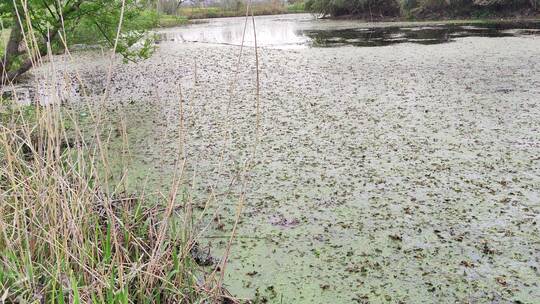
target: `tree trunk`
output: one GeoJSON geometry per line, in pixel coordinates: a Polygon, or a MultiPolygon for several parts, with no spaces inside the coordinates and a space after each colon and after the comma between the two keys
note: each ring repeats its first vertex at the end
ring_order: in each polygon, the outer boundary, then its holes
{"type": "Polygon", "coordinates": [[[185,0],[182,0],[178,1],[178,2],[176,6],[175,15],[178,16],[178,11],[180,8],[180,7],[184,1],[185,0]]]}
{"type": "MultiPolygon", "coordinates": [[[[32,68],[34,63],[38,61],[40,57],[47,55],[47,43],[51,43],[55,39],[56,39],[62,26],[61,20],[56,20],[56,24],[48,33],[44,38],[45,43],[38,45],[37,50],[30,50],[31,58],[27,58],[16,70],[13,67],[14,62],[19,56],[24,55],[19,50],[19,44],[24,40],[23,31],[16,12],[13,12],[13,23],[4,58],[0,62],[0,88],[12,82],[32,68]]],[[[67,18],[69,15],[78,10],[83,0],[79,0],[63,12],[64,18],[67,18]]]]}
{"type": "MultiPolygon", "coordinates": [[[[16,70],[4,70],[0,78],[0,86],[7,84],[14,81],[21,75],[25,73],[30,70],[34,66],[34,62],[36,62],[42,57],[47,56],[47,48],[45,44],[38,49],[31,58],[26,59],[16,70]]],[[[57,29],[52,32],[50,36],[47,40],[49,42],[53,40],[58,34],[59,30],[57,29]]]]}
{"type": "Polygon", "coordinates": [[[4,82],[10,81],[10,77],[7,77],[13,64],[13,60],[20,54],[19,50],[19,46],[23,38],[22,29],[16,14],[14,14],[13,20],[13,24],[11,30],[10,36],[6,47],[6,51],[3,58],[1,59],[0,70],[0,88],[4,82]]]}
{"type": "MultiPolygon", "coordinates": [[[[59,32],[64,25],[60,16],[63,16],[64,20],[71,18],[71,15],[81,10],[80,7],[85,0],[75,0],[75,2],[64,7],[63,11],[56,16],[52,16],[56,19],[52,22],[51,30],[44,34],[43,35],[43,43],[39,43],[36,49],[30,50],[29,53],[30,58],[26,58],[24,62],[15,69],[13,65],[14,63],[23,53],[19,51],[19,46],[23,39],[23,29],[20,25],[16,9],[12,12],[13,18],[13,23],[9,40],[6,49],[6,53],[4,57],[0,59],[0,88],[15,80],[21,75],[28,71],[33,67],[33,63],[38,61],[39,58],[47,55],[47,43],[50,43],[58,38],[59,32]]],[[[69,3],[74,0],[70,0],[69,3]]]]}

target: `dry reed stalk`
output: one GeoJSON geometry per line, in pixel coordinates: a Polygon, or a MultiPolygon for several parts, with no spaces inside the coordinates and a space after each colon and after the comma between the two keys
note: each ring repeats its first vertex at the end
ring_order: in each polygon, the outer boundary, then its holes
{"type": "MultiPolygon", "coordinates": [[[[185,148],[186,143],[185,118],[181,88],[179,88],[180,112],[179,136],[180,140],[177,165],[164,213],[151,209],[144,214],[149,218],[159,218],[159,225],[148,227],[148,239],[143,239],[130,227],[137,224],[126,220],[118,210],[117,204],[126,200],[112,197],[125,185],[129,172],[125,158],[129,158],[129,142],[125,117],[119,120],[122,143],[122,175],[117,185],[110,185],[107,176],[112,171],[108,151],[111,138],[111,131],[105,140],[101,139],[105,100],[107,99],[113,72],[114,54],[113,49],[107,75],[106,89],[96,109],[89,107],[90,118],[96,122],[93,130],[95,146],[89,146],[77,121],[70,113],[64,114],[57,101],[43,107],[36,103],[37,128],[32,126],[32,122],[26,122],[20,134],[2,126],[0,133],[0,145],[4,150],[6,167],[0,170],[1,176],[8,180],[8,188],[0,197],[9,196],[10,203],[0,205],[0,226],[3,232],[1,242],[7,242],[6,248],[26,252],[21,265],[44,267],[35,261],[39,258],[41,263],[51,263],[51,268],[43,271],[62,287],[71,290],[69,296],[74,297],[78,287],[72,288],[75,273],[63,273],[63,263],[71,263],[71,267],[78,269],[88,286],[81,287],[82,298],[88,300],[93,292],[101,293],[113,287],[123,291],[135,277],[140,290],[148,295],[158,283],[171,287],[175,284],[164,276],[175,247],[166,243],[171,221],[177,208],[178,189],[183,185],[184,170],[187,159],[185,148]],[[91,237],[92,229],[97,229],[92,220],[102,218],[109,225],[107,229],[112,247],[110,255],[98,245],[104,239],[91,237]],[[73,123],[76,144],[74,155],[64,155],[62,145],[69,137],[64,122],[67,118],[73,123]],[[18,150],[11,149],[15,140],[20,142],[18,149],[26,145],[30,150],[31,162],[22,159],[18,150]],[[129,246],[135,247],[142,255],[138,258],[130,255],[129,246]],[[104,213],[96,213],[95,205],[99,201],[104,213]],[[44,250],[52,253],[48,259],[39,255],[44,250]],[[32,135],[38,133],[38,144],[32,143],[32,135]],[[109,261],[110,265],[99,265],[102,258],[109,261]],[[90,186],[88,178],[92,178],[98,186],[90,186]],[[116,283],[111,286],[110,277],[116,277],[116,283]],[[64,156],[68,161],[66,165],[60,161],[64,156]],[[13,217],[11,223],[4,220],[13,217]],[[131,240],[129,244],[125,243],[126,238],[131,240]],[[104,171],[105,179],[100,172],[104,171]]],[[[253,11],[251,12],[254,31],[257,74],[256,105],[256,134],[252,152],[242,171],[242,192],[238,201],[235,221],[225,254],[220,264],[202,285],[190,286],[213,300],[232,299],[222,288],[223,277],[228,257],[245,202],[248,180],[247,176],[256,156],[260,127],[260,94],[258,54],[253,11]],[[220,280],[215,280],[214,275],[219,267],[221,273],[220,280]]],[[[180,263],[185,263],[198,238],[209,228],[209,223],[197,234],[192,234],[193,224],[187,225],[193,218],[191,196],[184,204],[184,226],[187,230],[187,237],[181,247],[180,263]]],[[[194,269],[183,268],[184,274],[177,279],[178,287],[191,284],[187,277],[194,277],[194,269]]],[[[203,217],[216,195],[212,189],[195,226],[202,223],[203,217]]],[[[29,280],[24,282],[27,290],[36,290],[41,288],[30,271],[29,280]]],[[[234,80],[231,84],[231,101],[237,80],[243,48],[242,42],[234,80]]],[[[60,39],[65,48],[68,57],[73,60],[69,50],[64,26],[60,39]]],[[[115,41],[115,50],[121,31],[125,1],[122,1],[122,10],[115,41]]],[[[26,39],[30,48],[37,45],[34,33],[30,30],[26,39]]],[[[24,18],[18,17],[21,23],[23,19],[29,22],[28,8],[24,7],[24,18]]],[[[77,71],[75,75],[87,97],[81,76],[77,71]]],[[[55,65],[49,44],[48,56],[53,69],[55,65]]],[[[195,87],[197,82],[197,66],[195,61],[195,87]]],[[[249,10],[248,6],[244,31],[245,35],[249,10]]],[[[226,137],[230,136],[229,127],[226,123],[226,137]]],[[[42,65],[43,61],[40,57],[35,64],[42,65]]],[[[184,293],[178,290],[177,296],[184,297],[184,293]]],[[[193,100],[190,104],[193,115],[193,100]]],[[[196,188],[193,181],[190,189],[196,188]]],[[[144,201],[144,195],[138,199],[144,201]]]]}

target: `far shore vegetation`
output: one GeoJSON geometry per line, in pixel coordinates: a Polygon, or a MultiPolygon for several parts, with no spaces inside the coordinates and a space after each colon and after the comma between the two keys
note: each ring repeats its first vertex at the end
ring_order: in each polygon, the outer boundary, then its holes
{"type": "MultiPolygon", "coordinates": [[[[233,17],[245,15],[246,9],[244,3],[239,3],[235,8],[226,8],[214,6],[206,7],[183,7],[179,9],[179,15],[184,16],[190,19],[216,18],[223,17],[233,17]]],[[[270,3],[257,3],[252,6],[253,15],[259,16],[260,15],[271,15],[293,13],[304,13],[305,11],[303,2],[294,2],[296,3],[286,4],[280,3],[276,4],[270,3]]]]}
{"type": "MultiPolygon", "coordinates": [[[[160,0],[156,8],[158,12],[168,15],[181,16],[190,19],[198,19],[243,16],[246,14],[246,7],[250,1],[230,0],[211,3],[207,3],[195,0],[188,1],[184,0],[160,0]]],[[[251,2],[251,9],[250,14],[257,15],[271,15],[293,13],[301,13],[305,12],[304,4],[304,0],[290,0],[286,1],[267,0],[263,1],[255,1],[251,2]]]]}
{"type": "MultiPolygon", "coordinates": [[[[476,19],[537,17],[540,13],[540,0],[337,0],[289,0],[285,1],[266,0],[251,2],[253,15],[270,15],[292,13],[312,13],[322,18],[339,18],[362,19],[373,21],[383,20],[387,21],[398,20],[476,19]]],[[[245,14],[248,1],[228,0],[207,4],[199,0],[160,0],[157,10],[167,15],[181,16],[187,19],[196,19],[241,16],[245,14]]]]}
{"type": "Polygon", "coordinates": [[[401,19],[417,19],[421,20],[428,19],[476,19],[480,18],[484,19],[506,17],[536,17],[540,12],[540,0],[343,0],[339,1],[329,0],[307,0],[305,3],[305,9],[310,12],[317,14],[321,17],[344,18],[358,18],[370,20],[388,20],[392,18],[401,19]]]}

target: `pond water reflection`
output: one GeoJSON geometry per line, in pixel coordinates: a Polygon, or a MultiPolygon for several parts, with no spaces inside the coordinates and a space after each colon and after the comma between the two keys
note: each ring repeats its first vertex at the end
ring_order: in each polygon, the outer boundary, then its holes
{"type": "MultiPolygon", "coordinates": [[[[268,16],[256,17],[257,42],[259,46],[279,48],[356,46],[363,47],[383,46],[401,43],[436,44],[450,42],[460,38],[471,37],[505,37],[535,35],[540,35],[540,21],[524,21],[518,22],[500,21],[462,23],[434,22],[365,23],[358,21],[336,20],[319,20],[307,14],[296,14],[283,16],[268,16]]],[[[244,45],[252,46],[254,40],[251,19],[247,20],[241,16],[236,18],[222,18],[218,20],[208,20],[203,23],[195,24],[187,27],[168,29],[159,32],[162,41],[193,42],[216,44],[241,45],[244,38],[244,45]]]]}

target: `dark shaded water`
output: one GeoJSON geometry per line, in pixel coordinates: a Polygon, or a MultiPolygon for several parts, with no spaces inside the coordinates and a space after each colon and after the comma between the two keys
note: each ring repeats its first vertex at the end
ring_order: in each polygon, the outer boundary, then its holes
{"type": "Polygon", "coordinates": [[[318,47],[332,47],[346,45],[350,45],[362,47],[385,46],[400,43],[414,43],[427,45],[445,43],[453,41],[458,38],[473,37],[508,37],[528,35],[540,35],[540,22],[502,22],[498,23],[474,24],[460,24],[462,25],[449,24],[430,26],[393,27],[395,26],[385,27],[359,28],[331,30],[309,30],[299,31],[298,35],[305,35],[311,39],[311,46],[318,47]]]}

